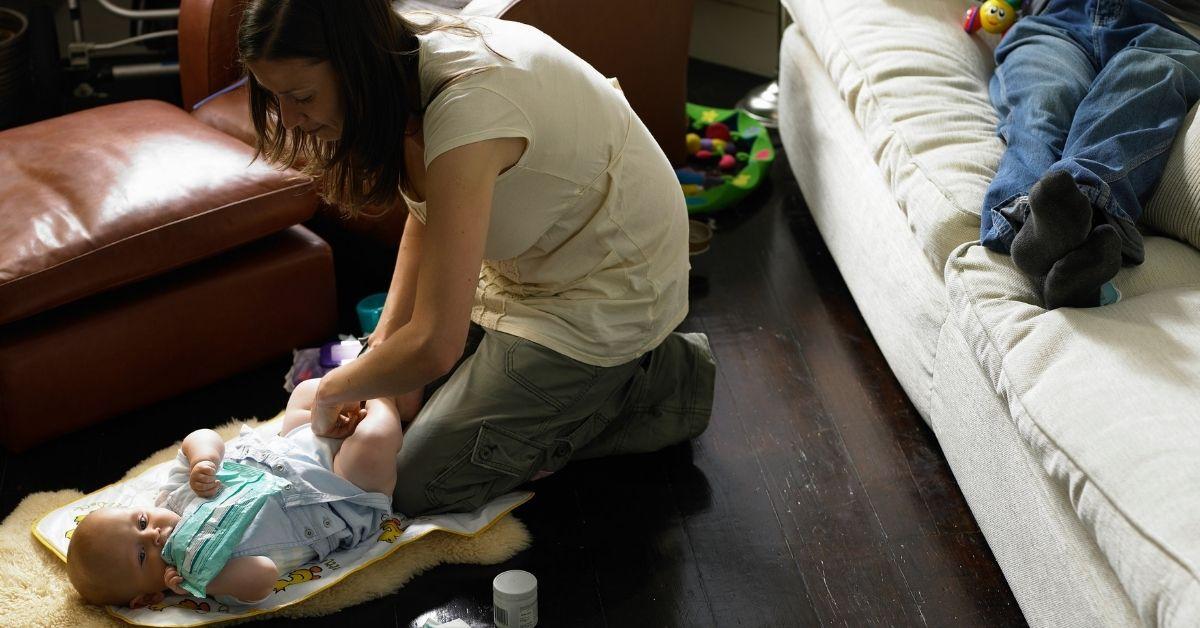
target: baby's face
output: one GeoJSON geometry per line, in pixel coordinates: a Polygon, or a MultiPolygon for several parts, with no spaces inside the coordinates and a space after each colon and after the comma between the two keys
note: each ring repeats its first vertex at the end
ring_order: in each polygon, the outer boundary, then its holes
{"type": "Polygon", "coordinates": [[[88,519],[99,517],[97,532],[108,541],[105,545],[107,574],[98,574],[114,581],[128,584],[131,600],[139,594],[157,593],[166,588],[164,574],[167,566],[161,555],[161,550],[180,518],[175,512],[161,508],[134,508],[130,509],[102,509],[89,514],[88,519]]]}

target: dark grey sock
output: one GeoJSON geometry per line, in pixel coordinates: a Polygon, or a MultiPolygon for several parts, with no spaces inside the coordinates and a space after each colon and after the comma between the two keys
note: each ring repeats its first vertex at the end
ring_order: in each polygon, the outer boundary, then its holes
{"type": "Polygon", "coordinates": [[[1044,280],[1043,293],[1046,309],[1054,309],[1060,307],[1095,307],[1100,305],[1100,288],[1118,273],[1121,263],[1121,241],[1116,229],[1105,223],[1093,229],[1082,245],[1068,253],[1054,264],[1044,280]]]}
{"type": "Polygon", "coordinates": [[[1030,213],[1015,237],[1011,247],[1011,256],[1016,266],[1033,277],[1045,277],[1056,262],[1081,245],[1088,236],[1092,226],[1092,209],[1088,200],[1078,188],[1069,174],[1062,170],[1048,172],[1031,188],[1029,197],[1030,213]]]}

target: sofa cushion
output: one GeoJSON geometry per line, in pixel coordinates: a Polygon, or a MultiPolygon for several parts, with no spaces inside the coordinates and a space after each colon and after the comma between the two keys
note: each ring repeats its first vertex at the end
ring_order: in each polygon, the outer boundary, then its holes
{"type": "Polygon", "coordinates": [[[252,150],[244,144],[197,121],[175,106],[156,101],[138,101],[96,108],[0,132],[0,242],[0,324],[20,319],[83,297],[164,272],[286,228],[311,217],[317,203],[309,182],[259,161],[251,162],[252,150]]]}
{"type": "Polygon", "coordinates": [[[1198,106],[1192,109],[1174,143],[1160,183],[1144,209],[1143,222],[1153,228],[1200,249],[1200,125],[1196,124],[1198,106]]]}
{"type": "Polygon", "coordinates": [[[961,243],[979,238],[979,210],[985,190],[995,173],[1004,145],[995,133],[996,115],[986,90],[994,65],[988,40],[964,33],[960,19],[968,3],[958,0],[785,0],[802,33],[813,45],[861,128],[912,230],[930,261],[941,270],[950,252],[961,243]]]}
{"type": "Polygon", "coordinates": [[[953,253],[945,271],[951,311],[947,323],[959,328],[1011,414],[1011,420],[1050,476],[1066,485],[1075,512],[1094,537],[1146,625],[1200,626],[1200,490],[1200,347],[1196,334],[1196,312],[1200,312],[1200,251],[1165,237],[1148,237],[1146,264],[1120,272],[1115,281],[1125,297],[1115,305],[1086,309],[1042,310],[1032,282],[1012,265],[1009,258],[975,245],[964,245],[953,253]]]}

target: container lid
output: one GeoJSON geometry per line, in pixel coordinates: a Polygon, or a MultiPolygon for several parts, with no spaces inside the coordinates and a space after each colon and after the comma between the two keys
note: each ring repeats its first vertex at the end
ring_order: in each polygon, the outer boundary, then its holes
{"type": "Polygon", "coordinates": [[[510,570],[499,574],[493,581],[493,591],[495,595],[505,599],[520,599],[536,593],[537,585],[536,577],[527,571],[519,570],[510,570]]]}

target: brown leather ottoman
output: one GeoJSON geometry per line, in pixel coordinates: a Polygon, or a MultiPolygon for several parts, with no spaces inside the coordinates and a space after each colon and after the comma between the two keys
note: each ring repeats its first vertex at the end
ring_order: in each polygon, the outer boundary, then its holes
{"type": "Polygon", "coordinates": [[[0,132],[0,351],[0,444],[17,451],[49,438],[217,380],[333,334],[336,308],[331,251],[325,243],[297,224],[313,215],[317,202],[308,181],[254,161],[248,146],[193,119],[178,108],[158,101],[140,101],[98,108],[0,132]],[[49,399],[55,413],[45,413],[49,399]]]}

